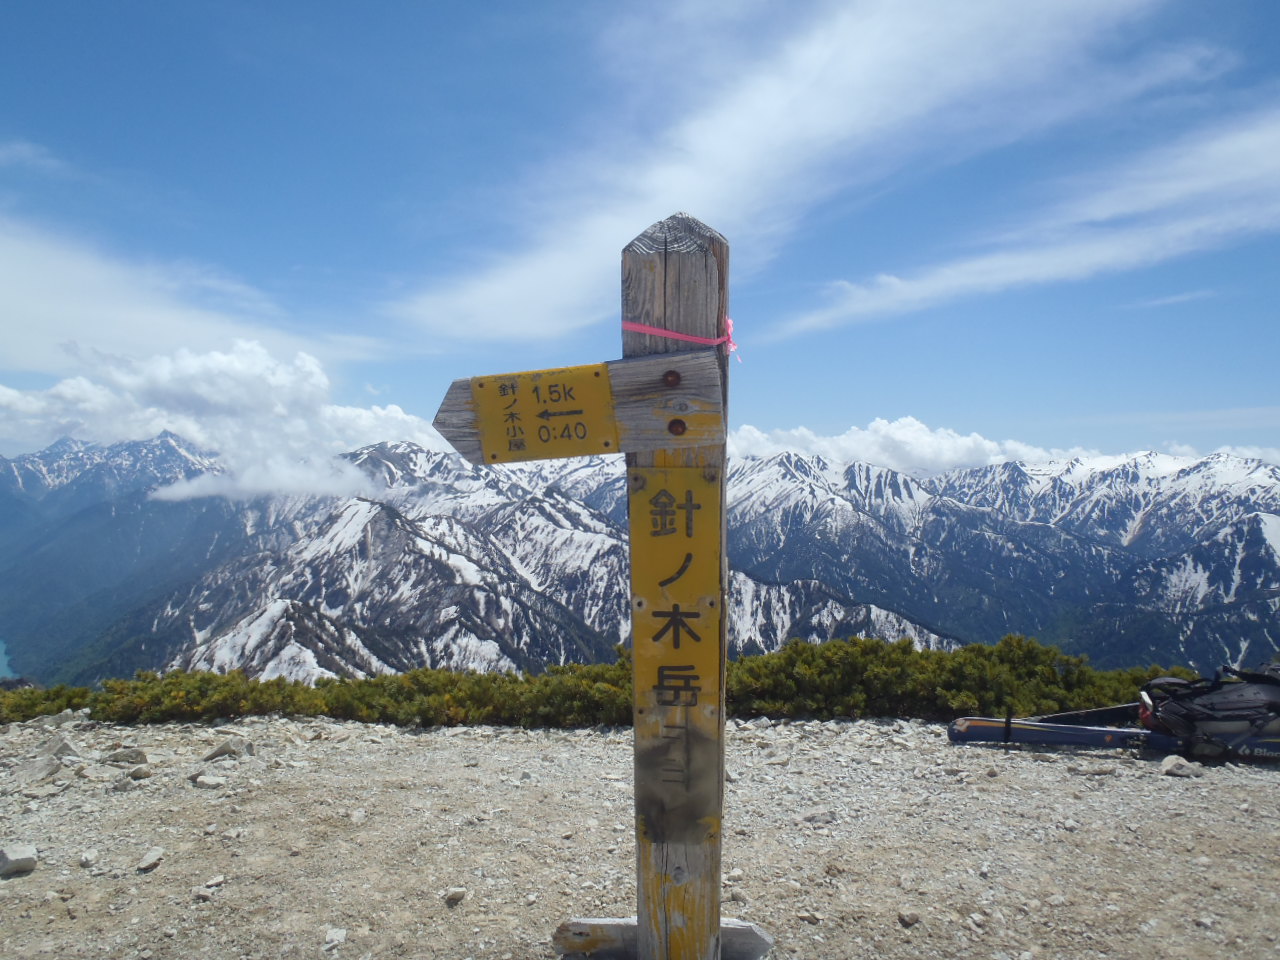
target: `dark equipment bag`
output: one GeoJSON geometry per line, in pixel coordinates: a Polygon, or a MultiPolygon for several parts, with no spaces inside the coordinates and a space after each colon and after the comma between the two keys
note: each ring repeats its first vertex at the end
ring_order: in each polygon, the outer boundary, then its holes
{"type": "Polygon", "coordinates": [[[1212,757],[1231,753],[1234,745],[1247,738],[1280,733],[1280,662],[1263,665],[1255,673],[1226,668],[1213,678],[1190,681],[1168,677],[1157,678],[1143,686],[1140,696],[1140,719],[1148,729],[1186,738],[1194,755],[1212,757]]]}

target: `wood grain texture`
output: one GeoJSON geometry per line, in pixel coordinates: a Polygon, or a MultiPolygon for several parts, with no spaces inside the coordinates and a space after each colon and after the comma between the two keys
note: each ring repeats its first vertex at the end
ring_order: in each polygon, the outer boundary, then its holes
{"type": "Polygon", "coordinates": [[[621,450],[625,452],[657,451],[675,446],[721,444],[725,441],[723,374],[718,348],[702,348],[672,356],[648,356],[607,363],[612,388],[621,450]],[[685,425],[686,433],[677,436],[670,433],[670,423],[677,418],[685,425]],[[671,372],[679,375],[678,385],[669,385],[666,378],[671,372]]]}
{"type": "MultiPolygon", "coordinates": [[[[701,688],[696,707],[673,707],[660,691],[663,665],[679,662],[678,654],[635,633],[633,616],[632,648],[635,682],[635,755],[638,894],[637,956],[644,960],[718,960],[721,956],[720,886],[724,764],[724,702],[725,616],[719,615],[715,636],[703,635],[701,643],[717,644],[717,676],[698,677],[701,688]],[[687,774],[673,782],[664,773],[674,751],[683,753],[687,774]],[[684,744],[671,742],[680,730],[686,731],[684,744]]],[[[719,233],[681,212],[650,227],[624,248],[622,259],[622,320],[706,338],[724,337],[728,303],[728,244],[719,233]]],[[[725,449],[724,442],[627,454],[629,483],[643,483],[654,468],[694,468],[720,487],[718,502],[724,504],[725,449]]],[[[688,352],[696,346],[685,341],[623,330],[624,358],[688,352]]],[[[724,546],[724,509],[714,519],[717,529],[716,556],[697,560],[718,564],[718,608],[723,612],[727,575],[724,546]]],[[[649,516],[637,516],[633,497],[630,521],[632,557],[651,533],[649,516]]],[[[727,351],[717,349],[723,412],[727,414],[727,351]]],[[[653,586],[632,581],[633,607],[653,586]]]]}
{"type": "Polygon", "coordinates": [[[478,426],[478,421],[472,395],[470,378],[453,381],[434,418],[433,426],[454,448],[461,455],[471,463],[479,465],[485,463],[478,426]]]}

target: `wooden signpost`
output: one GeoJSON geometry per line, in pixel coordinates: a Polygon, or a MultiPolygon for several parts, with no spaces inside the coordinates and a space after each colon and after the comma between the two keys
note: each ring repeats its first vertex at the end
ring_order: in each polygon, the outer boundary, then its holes
{"type": "Polygon", "coordinates": [[[720,890],[724,765],[724,705],[726,568],[724,496],[728,350],[709,345],[727,343],[728,245],[721,235],[684,213],[652,225],[626,247],[622,256],[623,360],[587,366],[464,379],[453,382],[434,422],[437,429],[470,462],[481,464],[615,452],[626,452],[630,540],[638,915],[631,919],[577,919],[563,924],[552,939],[560,953],[629,960],[754,960],[769,950],[773,939],[750,923],[720,920],[720,890]]]}

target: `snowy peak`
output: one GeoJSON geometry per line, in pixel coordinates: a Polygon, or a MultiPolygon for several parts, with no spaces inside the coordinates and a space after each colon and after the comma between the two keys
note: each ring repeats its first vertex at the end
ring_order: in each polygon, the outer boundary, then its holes
{"type": "MultiPolygon", "coordinates": [[[[175,504],[147,498],[156,487],[218,468],[216,460],[171,434],[149,440],[97,448],[71,441],[0,466],[0,629],[17,668],[37,674],[50,622],[80,630],[53,659],[72,662],[78,645],[96,644],[93,662],[119,669],[184,664],[311,679],[435,666],[498,671],[609,657],[629,633],[625,468],[621,457],[597,457],[483,468],[411,443],[376,443],[346,456],[376,482],[367,497],[279,496],[241,502],[212,498],[175,504]],[[119,637],[142,638],[111,651],[119,637]]],[[[739,652],[769,651],[789,638],[881,634],[933,647],[994,640],[1010,632],[1028,634],[1091,656],[1099,666],[1178,661],[1207,668],[1280,648],[1280,467],[1223,455],[1194,460],[1155,454],[1041,464],[1013,462],[922,479],[881,467],[790,453],[731,461],[727,482],[728,555],[732,576],[729,645],[739,652]]]]}
{"type": "Polygon", "coordinates": [[[1122,458],[1103,457],[1035,465],[1013,463],[950,473],[934,479],[936,491],[963,502],[994,508],[1022,520],[1053,524],[1100,541],[1122,546],[1149,556],[1159,556],[1187,547],[1246,510],[1280,512],[1280,467],[1219,453],[1199,460],[1154,453],[1122,458]]]}
{"type": "Polygon", "coordinates": [[[235,623],[215,640],[198,643],[167,665],[171,669],[207,670],[224,673],[237,668],[264,681],[280,677],[311,682],[327,677],[352,676],[360,678],[396,672],[392,667],[378,659],[365,645],[356,631],[296,601],[275,599],[235,623]]]}
{"type": "Polygon", "coordinates": [[[150,492],[167,485],[206,473],[219,472],[215,455],[202,451],[173,434],[166,432],[150,440],[122,442],[103,447],[65,438],[43,451],[9,460],[0,459],[0,483],[35,500],[42,500],[53,495],[77,502],[111,498],[136,492],[150,492]]]}

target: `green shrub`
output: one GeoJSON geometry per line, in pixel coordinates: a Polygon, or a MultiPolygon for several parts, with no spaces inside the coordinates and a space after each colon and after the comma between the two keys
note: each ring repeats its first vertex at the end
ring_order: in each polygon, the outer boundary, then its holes
{"type": "Polygon", "coordinates": [[[29,687],[0,692],[0,722],[17,722],[29,720],[39,716],[57,714],[67,709],[78,710],[88,706],[91,694],[88,688],[76,688],[60,685],[47,689],[29,687]]]}
{"type": "MultiPolygon", "coordinates": [[[[22,689],[0,693],[0,723],[87,707],[93,719],[125,723],[202,721],[251,715],[281,714],[424,726],[485,724],[530,727],[622,726],[631,724],[633,692],[630,653],[620,646],[614,663],[554,665],[541,674],[455,672],[428,668],[366,679],[322,679],[313,686],[280,678],[256,682],[241,672],[140,672],[132,679],[106,680],[99,691],[80,688],[22,689]]],[[[776,652],[729,662],[726,671],[726,708],[729,716],[786,718],[905,717],[946,721],[962,715],[1036,715],[1133,701],[1144,682],[1163,673],[1192,677],[1190,671],[1155,667],[1097,672],[1084,657],[1071,656],[1022,636],[1007,636],[995,645],[972,644],[953,651],[917,650],[909,640],[888,641],[856,637],[817,644],[792,639],[776,652]]]]}

